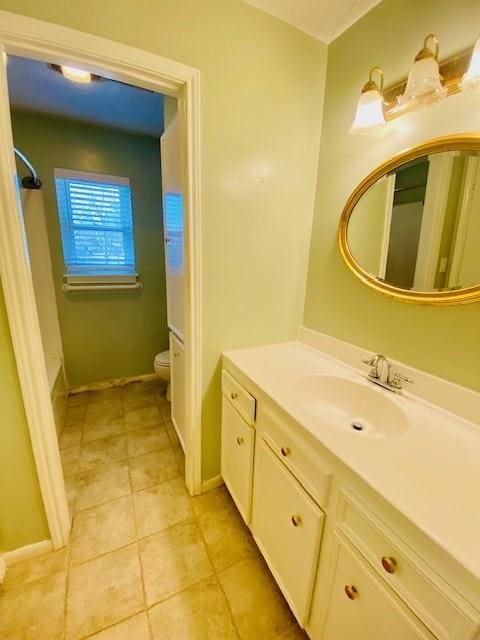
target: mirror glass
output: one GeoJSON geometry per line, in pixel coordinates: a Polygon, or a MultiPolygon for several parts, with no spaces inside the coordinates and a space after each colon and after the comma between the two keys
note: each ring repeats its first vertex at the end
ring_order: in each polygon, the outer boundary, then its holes
{"type": "Polygon", "coordinates": [[[348,218],[346,233],[348,248],[356,264],[380,283],[415,292],[450,292],[480,285],[480,152],[477,144],[471,149],[452,150],[428,153],[401,163],[371,184],[356,202],[348,218]]]}

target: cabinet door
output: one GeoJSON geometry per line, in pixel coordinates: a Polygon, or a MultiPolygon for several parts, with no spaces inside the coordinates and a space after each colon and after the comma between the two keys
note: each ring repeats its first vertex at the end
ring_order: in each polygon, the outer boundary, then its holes
{"type": "Polygon", "coordinates": [[[304,625],[308,617],[317,564],[323,520],[323,513],[261,437],[258,438],[255,457],[255,463],[252,514],[252,530],[256,540],[270,568],[300,623],[304,625]]]}
{"type": "Polygon", "coordinates": [[[226,397],[222,394],[222,458],[221,462],[222,476],[243,518],[248,524],[250,520],[251,494],[254,446],[254,429],[246,423],[226,397]]]}
{"type": "Polygon", "coordinates": [[[184,353],[184,344],[172,333],[170,333],[171,390],[171,412],[172,420],[183,448],[185,450],[185,376],[184,353]]]}
{"type": "Polygon", "coordinates": [[[375,640],[434,640],[434,638],[414,615],[379,578],[372,573],[354,551],[339,542],[336,567],[324,634],[321,640],[352,640],[352,638],[375,640]]]}
{"type": "Polygon", "coordinates": [[[176,114],[161,137],[161,158],[165,252],[166,278],[167,316],[168,327],[183,338],[184,334],[184,209],[180,127],[178,116],[176,114]]]}

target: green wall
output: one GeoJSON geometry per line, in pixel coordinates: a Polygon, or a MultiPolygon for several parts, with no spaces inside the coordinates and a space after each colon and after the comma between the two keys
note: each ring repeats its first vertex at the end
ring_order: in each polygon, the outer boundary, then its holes
{"type": "Polygon", "coordinates": [[[379,65],[384,69],[386,85],[394,84],[405,76],[427,33],[436,33],[440,39],[440,57],[446,57],[472,45],[478,36],[480,21],[480,3],[476,0],[384,0],[330,45],[321,149],[318,170],[317,196],[311,246],[304,324],[308,327],[381,353],[473,389],[480,390],[480,343],[479,339],[480,303],[439,308],[406,304],[392,300],[366,287],[350,272],[341,259],[336,242],[337,227],[342,208],[353,189],[371,170],[391,156],[422,141],[451,132],[478,132],[480,128],[480,95],[458,94],[435,106],[391,122],[378,136],[350,136],[348,132],[360,91],[372,66],[379,65]]]}
{"type": "Polygon", "coordinates": [[[15,112],[12,119],[15,144],[26,154],[34,165],[43,183],[44,200],[67,376],[70,385],[80,385],[115,378],[151,373],[155,354],[168,348],[168,335],[166,311],[165,277],[159,140],[145,136],[127,134],[120,131],[27,113],[15,112]],[[70,169],[129,177],[131,182],[137,268],[143,288],[139,291],[82,292],[66,293],[62,291],[64,267],[54,181],[54,168],[70,169]]]}
{"type": "Polygon", "coordinates": [[[28,428],[22,402],[15,362],[3,299],[3,293],[0,288],[0,364],[0,405],[1,409],[0,430],[0,553],[38,541],[48,539],[49,535],[32,452],[28,428]]]}
{"type": "Polygon", "coordinates": [[[203,346],[202,473],[204,480],[216,476],[220,470],[220,355],[226,349],[294,338],[303,315],[306,275],[317,171],[327,53],[326,45],[239,0],[162,0],[156,3],[145,0],[87,0],[81,6],[71,0],[0,0],[0,8],[59,24],[131,45],[198,68],[201,73],[202,208],[203,298],[203,346]]]}

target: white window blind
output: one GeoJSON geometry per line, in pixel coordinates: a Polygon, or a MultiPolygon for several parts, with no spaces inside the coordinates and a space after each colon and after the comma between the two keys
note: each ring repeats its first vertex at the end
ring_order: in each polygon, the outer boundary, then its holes
{"type": "Polygon", "coordinates": [[[130,184],[128,178],[122,178],[62,170],[58,169],[54,172],[65,265],[68,275],[135,275],[135,258],[130,184]]]}
{"type": "Polygon", "coordinates": [[[181,193],[166,192],[165,197],[165,216],[166,236],[168,240],[167,255],[167,260],[168,268],[174,270],[183,270],[183,264],[184,258],[183,254],[184,234],[184,222],[183,197],[181,193]]]}

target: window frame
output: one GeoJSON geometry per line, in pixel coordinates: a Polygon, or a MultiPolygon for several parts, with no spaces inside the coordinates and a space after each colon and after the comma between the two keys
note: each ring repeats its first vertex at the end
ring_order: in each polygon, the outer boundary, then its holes
{"type": "Polygon", "coordinates": [[[125,289],[142,287],[138,281],[139,276],[137,269],[134,214],[133,209],[131,180],[127,177],[67,169],[54,168],[54,181],[57,209],[57,219],[59,227],[64,269],[63,277],[65,282],[62,287],[64,291],[110,288],[120,288],[125,289]],[[75,274],[75,268],[67,265],[64,237],[64,225],[61,219],[62,215],[59,204],[59,195],[57,187],[57,179],[76,180],[87,182],[102,183],[112,185],[127,186],[130,192],[131,236],[133,251],[133,267],[125,267],[125,271],[121,273],[121,266],[118,273],[107,273],[108,270],[115,271],[115,267],[109,266],[99,266],[97,273],[93,265],[77,266],[79,272],[75,274]]]}

